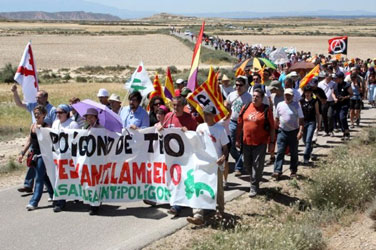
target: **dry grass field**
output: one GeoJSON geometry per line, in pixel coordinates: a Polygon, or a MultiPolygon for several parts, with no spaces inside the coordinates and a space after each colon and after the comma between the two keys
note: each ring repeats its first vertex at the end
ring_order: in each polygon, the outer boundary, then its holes
{"type": "Polygon", "coordinates": [[[161,34],[121,36],[95,36],[73,35],[68,36],[58,35],[31,35],[9,36],[0,37],[0,67],[9,62],[16,66],[19,62],[26,44],[31,39],[36,64],[38,68],[47,68],[49,69],[82,67],[87,65],[96,66],[102,66],[125,65],[136,66],[142,61],[148,68],[161,67],[165,67],[170,65],[174,65],[178,67],[189,67],[191,62],[192,54],[191,50],[186,46],[171,36],[161,34]]]}

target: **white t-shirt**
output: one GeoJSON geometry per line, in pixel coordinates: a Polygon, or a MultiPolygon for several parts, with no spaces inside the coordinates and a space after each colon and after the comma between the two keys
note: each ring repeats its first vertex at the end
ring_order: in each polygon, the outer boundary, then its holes
{"type": "Polygon", "coordinates": [[[222,147],[228,144],[229,140],[226,132],[224,127],[221,125],[217,123],[212,126],[208,126],[207,122],[202,124],[198,125],[196,131],[199,137],[202,141],[205,146],[205,151],[211,155],[218,158],[223,155],[222,148],[222,147]],[[213,152],[213,147],[215,148],[215,152],[213,152]]]}
{"type": "Polygon", "coordinates": [[[227,98],[226,101],[231,104],[231,109],[232,111],[230,119],[236,121],[237,121],[239,114],[243,105],[246,105],[252,101],[252,97],[250,93],[246,91],[240,96],[239,96],[237,91],[234,91],[230,93],[227,98]]]}
{"type": "Polygon", "coordinates": [[[331,82],[327,83],[326,78],[318,83],[318,87],[322,89],[325,92],[327,99],[328,102],[334,101],[333,97],[332,96],[333,89],[335,85],[335,82],[333,81],[329,81],[331,82]]]}
{"type": "Polygon", "coordinates": [[[230,93],[234,91],[234,89],[232,85],[230,85],[226,87],[225,86],[221,84],[220,86],[221,92],[224,96],[226,99],[230,93]]]}
{"type": "Polygon", "coordinates": [[[65,122],[61,123],[59,119],[57,119],[53,122],[52,127],[54,129],[66,128],[71,129],[80,129],[80,128],[77,122],[74,121],[70,118],[68,118],[65,122]]]}
{"type": "Polygon", "coordinates": [[[300,104],[294,101],[289,104],[287,104],[284,100],[277,105],[276,114],[276,116],[279,120],[279,128],[283,129],[285,131],[291,131],[295,130],[299,128],[299,118],[304,118],[304,115],[301,108],[300,104]]]}

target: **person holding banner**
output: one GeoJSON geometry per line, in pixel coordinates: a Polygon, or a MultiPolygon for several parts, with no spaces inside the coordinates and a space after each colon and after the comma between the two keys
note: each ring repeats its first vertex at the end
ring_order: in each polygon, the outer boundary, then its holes
{"type": "MultiPolygon", "coordinates": [[[[157,130],[161,130],[164,128],[181,128],[181,130],[185,132],[186,131],[190,130],[192,131],[196,130],[197,126],[197,122],[195,121],[191,115],[186,112],[184,112],[184,97],[180,96],[175,96],[177,97],[173,97],[172,101],[173,111],[168,113],[166,116],[162,125],[157,125],[157,130]]],[[[182,207],[177,205],[175,205],[170,208],[169,213],[174,214],[172,215],[178,216],[182,209],[182,207]]]]}
{"type": "Polygon", "coordinates": [[[44,121],[47,114],[47,111],[45,107],[40,104],[33,109],[33,113],[35,117],[36,123],[31,124],[30,134],[27,142],[24,148],[21,152],[18,160],[21,163],[24,156],[31,146],[31,154],[33,154],[32,161],[34,161],[34,166],[28,166],[31,168],[35,169],[36,176],[35,177],[35,187],[33,195],[26,208],[29,211],[35,210],[38,206],[38,204],[42,196],[43,190],[43,186],[46,185],[49,196],[51,200],[53,196],[53,189],[49,179],[46,172],[46,168],[42,157],[40,149],[36,131],[41,127],[48,127],[49,125],[44,121]]]}
{"type": "Polygon", "coordinates": [[[236,162],[235,167],[235,176],[241,176],[243,167],[243,160],[240,153],[236,148],[235,144],[236,140],[236,134],[238,123],[238,119],[241,108],[251,102],[252,98],[251,94],[247,91],[249,86],[248,87],[247,76],[239,76],[236,78],[236,82],[235,86],[236,90],[230,93],[227,98],[225,105],[230,104],[232,112],[231,114],[229,127],[230,131],[231,143],[230,153],[236,162]]]}
{"type": "Polygon", "coordinates": [[[123,122],[123,127],[126,128],[136,129],[149,127],[149,116],[148,114],[140,105],[142,98],[142,94],[138,91],[134,91],[129,95],[128,99],[129,101],[129,106],[123,108],[120,114],[120,116],[123,122]]]}
{"type": "Polygon", "coordinates": [[[274,139],[275,133],[272,109],[263,103],[264,93],[261,88],[255,88],[253,94],[252,103],[242,108],[238,120],[237,137],[236,144],[239,148],[242,140],[242,151],[244,159],[244,166],[250,171],[250,188],[249,197],[253,197],[257,195],[259,188],[259,184],[262,178],[265,161],[266,149],[267,149],[268,139],[271,138],[269,144],[269,152],[273,148],[275,143],[274,139]]]}
{"type": "MultiPolygon", "coordinates": [[[[215,149],[214,155],[218,159],[216,163],[218,164],[217,179],[217,205],[218,211],[223,217],[224,213],[224,202],[223,177],[222,173],[224,170],[223,165],[228,155],[228,150],[227,145],[229,142],[225,128],[221,125],[215,122],[214,118],[216,114],[216,110],[214,106],[209,105],[204,107],[203,111],[204,115],[204,119],[205,123],[199,124],[196,130],[197,133],[204,143],[204,145],[213,145],[215,149]]],[[[193,217],[188,217],[187,220],[190,223],[197,225],[202,225],[204,222],[204,209],[193,209],[193,217]]]]}
{"type": "MultiPolygon", "coordinates": [[[[32,114],[32,121],[35,122],[33,111],[36,106],[40,105],[46,108],[47,113],[44,118],[44,122],[51,126],[56,117],[55,107],[48,102],[48,93],[42,90],[37,92],[36,102],[30,103],[26,103],[22,102],[18,93],[16,84],[14,84],[11,89],[13,93],[13,97],[15,102],[17,106],[25,109],[32,114]]],[[[31,193],[33,189],[34,183],[35,172],[34,168],[29,168],[25,177],[24,187],[18,189],[19,192],[27,192],[31,193]]]]}
{"type": "MultiPolygon", "coordinates": [[[[60,130],[61,128],[72,129],[80,129],[80,128],[77,122],[73,121],[70,117],[70,108],[68,105],[64,104],[60,104],[57,108],[56,110],[57,118],[54,122],[52,126],[53,130],[54,129],[60,130]]],[[[58,201],[54,201],[54,205],[53,210],[54,212],[58,212],[62,211],[65,205],[65,200],[56,200],[58,201]]]]}
{"type": "Polygon", "coordinates": [[[82,129],[86,124],[86,122],[78,113],[73,107],[72,105],[77,103],[80,102],[80,99],[76,97],[72,97],[69,101],[70,105],[70,118],[78,124],[80,129],[82,129]]]}

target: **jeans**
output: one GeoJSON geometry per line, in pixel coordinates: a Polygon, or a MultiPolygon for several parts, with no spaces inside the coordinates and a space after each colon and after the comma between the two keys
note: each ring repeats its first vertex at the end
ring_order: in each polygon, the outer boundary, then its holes
{"type": "Polygon", "coordinates": [[[338,110],[339,114],[339,119],[342,132],[344,132],[349,129],[349,128],[348,124],[347,119],[349,108],[349,106],[347,105],[341,105],[338,110]]]}
{"type": "Polygon", "coordinates": [[[277,138],[277,143],[278,149],[275,163],[274,168],[274,172],[277,173],[282,173],[285,153],[287,145],[288,147],[289,145],[290,153],[290,169],[291,173],[295,173],[297,172],[298,162],[298,144],[297,135],[299,130],[287,131],[280,129],[279,128],[279,132],[277,138]]]}
{"type": "Polygon", "coordinates": [[[333,132],[334,122],[334,103],[332,100],[331,102],[327,102],[323,105],[322,106],[322,114],[324,126],[325,132],[328,133],[333,132]]]}
{"type": "Polygon", "coordinates": [[[34,186],[35,171],[35,168],[31,167],[29,167],[27,171],[27,173],[25,177],[24,183],[24,187],[31,188],[35,187],[34,186]]]}
{"type": "Polygon", "coordinates": [[[251,186],[259,187],[259,184],[261,180],[264,168],[265,163],[266,147],[267,149],[266,144],[263,144],[255,146],[247,145],[243,145],[244,165],[247,170],[249,170],[250,176],[250,182],[251,186]]]}
{"type": "Polygon", "coordinates": [[[235,162],[235,170],[237,170],[241,171],[243,168],[243,161],[242,156],[238,150],[237,150],[235,145],[236,143],[236,136],[237,126],[237,122],[231,121],[230,120],[229,126],[231,142],[230,155],[234,158],[235,162]]]}
{"type": "Polygon", "coordinates": [[[315,121],[312,121],[305,123],[303,133],[303,142],[305,143],[304,160],[307,161],[310,159],[313,148],[312,143],[313,145],[312,140],[316,127],[316,123],[315,121]]]}
{"type": "Polygon", "coordinates": [[[370,102],[375,101],[376,95],[376,84],[369,84],[369,87],[368,98],[370,102]]]}
{"type": "Polygon", "coordinates": [[[49,179],[46,173],[46,169],[42,157],[38,157],[37,159],[37,163],[35,169],[36,174],[35,181],[35,186],[33,195],[30,201],[29,202],[30,205],[34,206],[38,206],[38,204],[41,198],[43,192],[43,188],[44,184],[46,185],[49,195],[50,198],[54,197],[53,196],[53,189],[49,179]]]}

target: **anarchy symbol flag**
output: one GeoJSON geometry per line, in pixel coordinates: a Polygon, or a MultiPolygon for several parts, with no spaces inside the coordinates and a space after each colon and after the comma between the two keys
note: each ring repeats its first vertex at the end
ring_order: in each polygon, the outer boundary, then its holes
{"type": "Polygon", "coordinates": [[[329,46],[328,50],[329,54],[347,54],[348,41],[348,37],[346,36],[342,36],[344,37],[336,37],[328,40],[329,46]]]}

